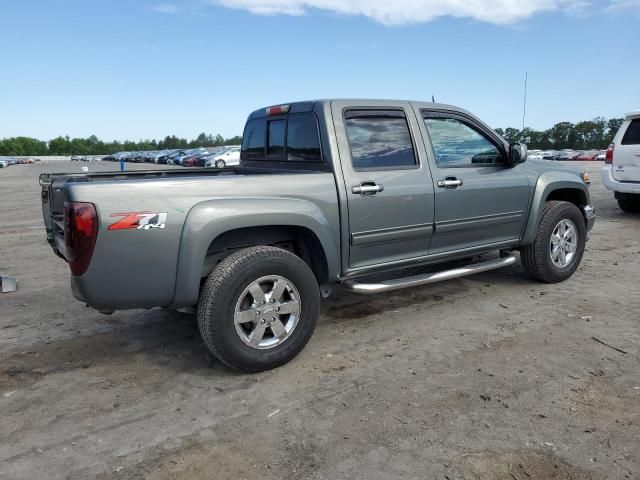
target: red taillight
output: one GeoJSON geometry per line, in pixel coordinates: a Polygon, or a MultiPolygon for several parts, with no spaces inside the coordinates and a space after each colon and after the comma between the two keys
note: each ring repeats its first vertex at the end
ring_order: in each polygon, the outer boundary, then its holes
{"type": "Polygon", "coordinates": [[[92,203],[78,202],[65,202],[65,217],[64,215],[65,226],[64,235],[68,261],[71,271],[74,276],[79,276],[85,273],[88,268],[93,252],[97,236],[98,228],[98,224],[97,215],[95,207],[92,203]]]}
{"type": "Polygon", "coordinates": [[[615,144],[611,143],[607,149],[606,151],[605,158],[605,163],[608,164],[612,164],[613,162],[613,156],[615,144]]]}

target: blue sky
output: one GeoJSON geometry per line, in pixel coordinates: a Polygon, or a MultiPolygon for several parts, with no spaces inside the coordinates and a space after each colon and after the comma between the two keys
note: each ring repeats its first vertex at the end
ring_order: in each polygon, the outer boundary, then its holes
{"type": "Polygon", "coordinates": [[[640,0],[480,0],[462,2],[451,0],[195,0],[166,1],[84,0],[0,0],[0,138],[19,135],[48,139],[58,135],[85,136],[95,134],[104,139],[160,138],[170,134],[192,138],[200,132],[240,135],[248,112],[263,106],[304,99],[336,97],[407,98],[449,102],[471,110],[494,127],[521,126],[524,71],[529,75],[527,125],[542,130],[559,121],[579,121],[599,116],[612,117],[640,107],[640,0]]]}

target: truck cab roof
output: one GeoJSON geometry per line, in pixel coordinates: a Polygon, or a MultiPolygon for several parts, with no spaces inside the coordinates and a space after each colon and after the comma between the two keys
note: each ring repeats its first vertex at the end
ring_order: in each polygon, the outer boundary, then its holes
{"type": "Polygon", "coordinates": [[[332,99],[322,99],[290,102],[286,102],[258,109],[254,111],[250,114],[249,119],[255,119],[262,118],[279,113],[299,113],[315,111],[318,108],[336,101],[347,103],[352,103],[361,105],[370,104],[378,105],[383,104],[390,107],[399,107],[408,103],[415,105],[421,108],[428,108],[442,110],[456,111],[462,113],[471,114],[463,109],[453,105],[441,103],[410,100],[388,99],[345,98],[334,98],[332,99]],[[276,110],[283,107],[287,111],[281,110],[276,110]]]}

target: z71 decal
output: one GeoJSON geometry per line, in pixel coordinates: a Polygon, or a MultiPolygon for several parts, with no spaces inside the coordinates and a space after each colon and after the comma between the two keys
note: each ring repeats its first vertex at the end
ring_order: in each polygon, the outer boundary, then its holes
{"type": "Polygon", "coordinates": [[[124,217],[109,226],[107,230],[118,230],[129,229],[148,230],[154,228],[159,228],[164,229],[166,224],[167,216],[167,212],[128,212],[124,213],[115,213],[110,216],[113,217],[124,217]]]}

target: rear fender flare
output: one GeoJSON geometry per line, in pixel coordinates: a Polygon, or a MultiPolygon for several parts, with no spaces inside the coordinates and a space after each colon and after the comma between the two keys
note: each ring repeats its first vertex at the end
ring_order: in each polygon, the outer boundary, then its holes
{"type": "Polygon", "coordinates": [[[307,228],[314,233],[322,245],[328,264],[328,281],[337,280],[340,269],[338,262],[340,257],[338,244],[339,232],[333,232],[331,226],[317,205],[308,201],[290,198],[235,198],[233,199],[213,199],[195,205],[188,213],[180,242],[173,307],[185,307],[195,305],[198,300],[202,270],[209,245],[219,236],[229,231],[244,228],[266,226],[291,226],[307,228]]]}

